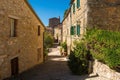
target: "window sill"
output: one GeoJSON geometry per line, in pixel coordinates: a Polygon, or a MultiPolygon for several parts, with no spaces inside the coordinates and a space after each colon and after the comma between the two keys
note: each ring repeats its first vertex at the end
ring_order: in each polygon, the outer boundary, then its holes
{"type": "Polygon", "coordinates": [[[10,38],[16,38],[18,36],[10,36],[10,38]]]}
{"type": "Polygon", "coordinates": [[[80,7],[76,9],[78,10],[78,11],[82,8],[80,7]]]}
{"type": "Polygon", "coordinates": [[[72,13],[75,14],[75,13],[76,12],[72,13]]]}
{"type": "Polygon", "coordinates": [[[81,35],[77,36],[79,35],[73,35],[73,38],[79,38],[80,36],[81,35]]]}

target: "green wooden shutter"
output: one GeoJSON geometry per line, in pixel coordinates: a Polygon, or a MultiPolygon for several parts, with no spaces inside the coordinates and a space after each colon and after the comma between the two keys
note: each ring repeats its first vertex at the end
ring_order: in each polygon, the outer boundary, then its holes
{"type": "Polygon", "coordinates": [[[80,6],[80,0],[77,0],[77,8],[81,7],[80,6]]]}
{"type": "Polygon", "coordinates": [[[80,25],[77,25],[77,35],[80,35],[80,25]]]}
{"type": "Polygon", "coordinates": [[[70,33],[72,36],[72,28],[71,26],[70,33]]]}
{"type": "Polygon", "coordinates": [[[71,26],[71,35],[74,35],[74,28],[75,27],[71,26]]]}
{"type": "Polygon", "coordinates": [[[75,3],[73,3],[73,13],[75,13],[75,3]]]}

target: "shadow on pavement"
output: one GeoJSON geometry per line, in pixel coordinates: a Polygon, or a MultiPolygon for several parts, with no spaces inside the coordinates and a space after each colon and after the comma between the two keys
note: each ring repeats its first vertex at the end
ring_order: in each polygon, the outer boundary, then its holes
{"type": "MultiPolygon", "coordinates": [[[[4,80],[87,80],[85,79],[90,77],[88,75],[84,75],[80,76],[72,75],[67,65],[67,61],[66,57],[61,56],[57,54],[58,55],[49,55],[47,61],[44,63],[38,65],[22,73],[15,77],[12,77],[4,80]]],[[[95,77],[97,76],[92,76],[95,77]]]]}

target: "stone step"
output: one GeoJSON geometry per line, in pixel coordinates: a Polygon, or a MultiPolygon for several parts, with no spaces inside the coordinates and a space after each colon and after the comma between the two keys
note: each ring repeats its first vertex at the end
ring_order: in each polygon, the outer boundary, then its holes
{"type": "Polygon", "coordinates": [[[103,77],[93,77],[85,79],[86,80],[110,80],[112,79],[108,79],[103,77]]]}
{"type": "Polygon", "coordinates": [[[84,80],[112,80],[107,78],[97,75],[99,74],[93,73],[92,73],[88,76],[90,77],[84,80]]]}

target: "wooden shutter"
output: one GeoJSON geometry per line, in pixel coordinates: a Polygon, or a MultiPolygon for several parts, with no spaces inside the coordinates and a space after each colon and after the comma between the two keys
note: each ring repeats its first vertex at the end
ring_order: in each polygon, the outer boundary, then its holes
{"type": "Polygon", "coordinates": [[[75,27],[71,26],[71,35],[74,35],[74,28],[75,27]]]}
{"type": "Polygon", "coordinates": [[[80,25],[77,25],[77,35],[80,35],[80,25]]]}
{"type": "Polygon", "coordinates": [[[75,13],[75,3],[73,3],[73,13],[75,13]]]}
{"type": "Polygon", "coordinates": [[[77,0],[77,8],[81,7],[80,6],[80,0],[77,0]]]}

